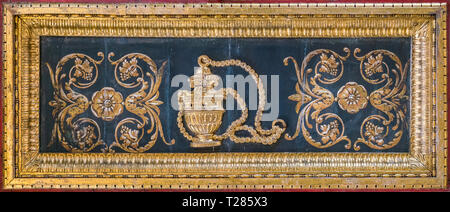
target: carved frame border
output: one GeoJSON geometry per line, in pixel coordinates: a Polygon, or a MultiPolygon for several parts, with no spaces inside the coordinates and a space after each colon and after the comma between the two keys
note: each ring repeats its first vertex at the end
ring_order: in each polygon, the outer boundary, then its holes
{"type": "Polygon", "coordinates": [[[447,179],[447,89],[446,4],[424,4],[113,4],[4,4],[4,33],[3,54],[4,70],[3,177],[4,188],[203,188],[207,189],[236,188],[445,188],[447,179]],[[172,37],[408,37],[412,38],[411,97],[411,140],[410,153],[230,153],[194,154],[147,154],[39,153],[39,36],[60,36],[172,37]]]}

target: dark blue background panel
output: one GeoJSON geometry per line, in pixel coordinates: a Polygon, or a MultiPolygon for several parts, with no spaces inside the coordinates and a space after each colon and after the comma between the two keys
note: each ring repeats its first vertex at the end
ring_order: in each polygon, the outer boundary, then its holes
{"type": "MultiPolygon", "coordinates": [[[[66,56],[76,53],[86,55],[98,62],[96,72],[87,65],[90,61],[86,57],[68,61],[62,66],[61,73],[66,73],[66,77],[61,79],[62,87],[67,84],[69,75],[83,77],[87,84],[96,77],[95,83],[86,88],[72,86],[72,90],[87,97],[87,104],[94,104],[96,92],[106,88],[105,92],[115,101],[125,100],[129,95],[138,91],[141,87],[126,88],[118,83],[114,74],[116,66],[112,63],[130,53],[140,53],[152,59],[157,68],[163,67],[158,100],[163,103],[157,106],[160,111],[158,116],[163,134],[159,133],[155,143],[145,153],[239,152],[409,152],[409,128],[410,110],[409,105],[410,71],[408,65],[411,53],[411,42],[409,38],[376,38],[332,39],[300,38],[296,39],[238,38],[127,38],[83,37],[41,37],[40,80],[40,152],[69,152],[55,134],[55,126],[61,125],[53,112],[55,108],[50,102],[55,101],[55,90],[49,69],[55,74],[58,62],[66,56]],[[180,75],[193,76],[199,55],[206,55],[213,60],[218,61],[237,59],[249,65],[261,76],[267,77],[267,100],[273,104],[274,94],[278,97],[278,118],[286,121],[286,131],[276,143],[269,145],[254,143],[235,143],[228,139],[223,140],[221,145],[213,148],[192,148],[189,141],[181,134],[177,124],[177,109],[172,107],[172,95],[181,88],[181,84],[172,87],[172,80],[180,75]],[[304,101],[309,99],[296,110],[299,101],[295,101],[296,84],[309,85],[314,92],[312,81],[316,68],[320,79],[335,79],[343,72],[341,77],[332,83],[315,80],[317,86],[326,90],[335,98],[318,114],[336,114],[318,124],[310,116],[309,121],[312,127],[307,129],[310,137],[321,144],[313,145],[306,140],[302,129],[292,141],[285,138],[285,133],[292,136],[296,131],[297,126],[305,124],[298,116],[311,103],[323,97],[311,94],[303,87],[299,86],[304,101]],[[312,57],[305,63],[307,68],[311,68],[311,72],[303,73],[303,78],[301,83],[291,59],[286,66],[282,61],[288,57],[294,58],[300,67],[309,54],[318,49],[328,50],[312,57]],[[326,148],[317,148],[341,135],[346,138],[326,148]],[[375,146],[386,144],[389,148],[375,148],[357,140],[363,138],[370,140],[375,146]],[[77,65],[93,72],[85,73],[70,68],[77,65]],[[167,145],[172,140],[176,142],[172,145],[167,145]],[[108,58],[109,53],[115,54],[108,58]],[[103,58],[98,52],[103,53],[103,58]],[[359,148],[355,148],[355,142],[359,148]]],[[[89,127],[75,136],[67,126],[60,128],[60,136],[69,144],[74,143],[73,137],[91,135],[94,140],[100,135],[103,145],[95,146],[90,152],[102,152],[103,147],[114,144],[117,125],[128,118],[140,118],[124,108],[116,107],[114,111],[99,115],[94,106],[85,106],[86,111],[75,116],[72,122],[82,119],[96,120],[99,132],[90,135],[89,127]]],[[[213,73],[225,80],[227,75],[248,75],[241,68],[234,66],[227,67],[212,67],[213,73]]],[[[241,110],[225,110],[221,126],[216,133],[223,133],[232,122],[240,117],[241,110]]],[[[246,124],[254,127],[256,108],[250,108],[246,124]]],[[[147,64],[139,62],[144,74],[151,71],[147,64]]],[[[262,128],[271,129],[271,121],[262,121],[262,128]]],[[[245,99],[248,105],[253,94],[247,94],[245,99]]],[[[130,136],[141,135],[136,131],[129,131],[130,136]]],[[[142,140],[151,140],[150,135],[144,134],[142,140]]],[[[115,152],[126,152],[119,148],[115,148],[115,152]]],[[[317,109],[311,106],[311,112],[317,109]]],[[[244,132],[240,136],[247,136],[244,132]]]]}

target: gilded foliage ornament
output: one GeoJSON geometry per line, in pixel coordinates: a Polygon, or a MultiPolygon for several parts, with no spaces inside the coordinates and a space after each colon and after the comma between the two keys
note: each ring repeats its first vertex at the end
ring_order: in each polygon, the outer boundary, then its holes
{"type": "Polygon", "coordinates": [[[95,60],[86,55],[76,53],[65,56],[58,62],[55,73],[47,63],[54,90],[54,99],[49,102],[50,106],[54,107],[52,114],[56,119],[52,134],[52,141],[50,145],[57,141],[69,152],[88,152],[99,146],[103,146],[102,151],[107,152],[115,152],[114,146],[127,152],[145,152],[153,146],[160,135],[163,141],[168,145],[172,145],[175,141],[168,142],[165,140],[159,115],[160,111],[158,106],[164,103],[159,100],[159,87],[166,62],[158,69],[152,59],[143,54],[137,53],[128,54],[116,61],[112,61],[113,53],[108,54],[108,61],[115,66],[114,75],[117,83],[126,89],[132,89],[140,85],[140,89],[124,98],[121,93],[110,87],[104,87],[92,94],[91,101],[84,95],[73,90],[73,86],[79,89],[87,89],[96,83],[98,75],[97,65],[103,62],[104,54],[99,52],[100,60],[95,60]],[[99,125],[96,121],[90,118],[82,118],[78,116],[86,112],[90,106],[93,116],[108,122],[115,120],[126,110],[138,116],[141,120],[131,117],[121,119],[116,126],[115,135],[115,140],[109,145],[103,141],[99,125]],[[139,61],[147,65],[150,71],[144,73],[139,61]],[[64,70],[69,63],[73,63],[67,74],[64,70]],[[142,139],[145,134],[150,135],[150,140],[146,141],[142,139]]]}
{"type": "Polygon", "coordinates": [[[52,114],[56,120],[52,132],[52,138],[49,146],[58,141],[67,150],[73,152],[87,152],[92,150],[98,146],[105,145],[101,139],[99,126],[95,121],[89,118],[81,118],[77,119],[77,116],[85,112],[89,108],[90,103],[87,97],[73,89],[74,87],[82,89],[88,88],[94,84],[97,78],[98,72],[97,65],[103,62],[104,56],[103,52],[99,52],[100,59],[96,60],[84,54],[80,54],[76,53],[67,55],[60,59],[54,71],[48,63],[46,64],[49,71],[52,84],[54,91],[54,99],[49,102],[50,106],[54,107],[52,114]],[[66,129],[70,129],[71,138],[67,136],[66,129]],[[70,67],[68,73],[63,69],[68,66],[70,67]],[[83,73],[89,73],[89,77],[84,77],[83,73]],[[96,130],[96,135],[93,134],[96,130]]]}
{"type": "Polygon", "coordinates": [[[301,132],[308,143],[318,148],[327,148],[343,141],[347,142],[345,148],[350,149],[352,145],[355,152],[360,150],[359,143],[364,143],[370,148],[382,150],[392,148],[398,144],[406,127],[407,100],[406,91],[406,76],[408,64],[403,68],[401,61],[395,54],[386,50],[374,50],[363,56],[358,56],[360,49],[355,49],[353,56],[360,61],[360,70],[361,76],[367,83],[375,85],[385,83],[382,87],[369,94],[364,86],[354,82],[348,82],[338,90],[336,96],[329,90],[321,86],[335,83],[340,80],[344,71],[344,62],[350,55],[350,51],[347,47],[343,49],[348,55],[342,56],[333,51],[325,49],[315,50],[306,55],[300,67],[292,56],[284,59],[285,66],[290,60],[294,65],[298,81],[295,88],[296,94],[289,96],[290,100],[298,102],[295,109],[298,115],[297,127],[294,135],[285,134],[285,139],[293,141],[301,132]],[[364,119],[360,128],[360,136],[354,143],[344,134],[345,126],[340,116],[334,113],[321,113],[331,107],[335,101],[339,108],[351,114],[356,114],[370,105],[385,114],[383,115],[376,114],[370,115],[364,119]],[[309,64],[318,56],[315,64],[309,64]],[[314,129],[319,138],[311,133],[314,129]],[[316,122],[315,129],[310,121],[316,122]],[[389,64],[394,64],[394,68],[390,68],[389,64]],[[386,140],[389,136],[391,140],[386,140]]]}
{"type": "Polygon", "coordinates": [[[343,56],[333,51],[325,49],[318,49],[308,54],[303,61],[300,68],[297,62],[293,57],[288,57],[283,60],[286,66],[291,60],[296,70],[297,79],[298,81],[296,86],[297,94],[302,93],[301,90],[306,94],[303,98],[296,98],[303,100],[297,102],[296,110],[298,114],[298,118],[296,130],[292,136],[287,133],[285,135],[285,139],[292,140],[299,136],[301,130],[307,142],[318,148],[327,148],[343,141],[347,142],[345,148],[349,149],[351,146],[351,140],[344,134],[345,130],[344,123],[338,115],[333,113],[325,113],[321,114],[321,112],[331,106],[335,100],[335,98],[332,92],[319,85],[319,83],[326,84],[331,84],[337,81],[342,77],[344,70],[343,62],[350,56],[350,50],[346,48],[343,50],[348,54],[343,56]],[[316,56],[320,56],[320,60],[311,68],[307,68],[309,62],[316,56]],[[319,141],[313,138],[309,130],[315,128],[316,133],[321,137],[319,141]],[[331,71],[328,76],[323,74],[324,70],[332,69],[337,71],[331,71]],[[315,121],[315,127],[312,126],[311,120],[315,121]],[[307,77],[311,73],[315,73],[311,78],[307,77]],[[300,109],[303,105],[303,109],[299,110],[300,109]],[[305,99],[309,101],[303,101],[305,99]]]}

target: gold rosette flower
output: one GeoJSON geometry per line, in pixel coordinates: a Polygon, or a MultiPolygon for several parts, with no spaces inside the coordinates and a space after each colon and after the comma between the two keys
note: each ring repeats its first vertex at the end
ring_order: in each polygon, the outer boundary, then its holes
{"type": "Polygon", "coordinates": [[[345,110],[349,113],[354,114],[358,112],[362,109],[366,107],[368,103],[367,96],[367,92],[365,88],[361,85],[358,84],[354,82],[348,82],[348,83],[339,89],[337,96],[337,102],[341,109],[345,110]]]}
{"type": "Polygon", "coordinates": [[[114,88],[106,87],[98,91],[93,94],[91,110],[96,117],[101,118],[106,121],[110,121],[123,112],[123,98],[121,94],[113,89],[114,88]]]}

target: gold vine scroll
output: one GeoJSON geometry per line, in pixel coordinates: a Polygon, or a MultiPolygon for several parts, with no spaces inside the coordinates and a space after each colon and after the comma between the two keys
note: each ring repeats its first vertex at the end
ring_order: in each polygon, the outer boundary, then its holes
{"type": "Polygon", "coordinates": [[[288,57],[283,60],[286,67],[292,60],[297,76],[296,93],[288,97],[291,100],[297,102],[296,109],[298,116],[296,130],[293,135],[285,133],[285,139],[292,140],[299,136],[301,132],[308,143],[317,148],[327,148],[343,141],[346,142],[345,149],[353,148],[356,152],[360,150],[359,144],[362,143],[373,149],[381,150],[390,149],[399,143],[406,127],[406,119],[407,106],[405,102],[409,97],[405,95],[407,91],[406,80],[409,62],[403,67],[399,58],[393,53],[387,50],[374,50],[362,56],[357,55],[361,50],[357,47],[352,54],[360,63],[360,73],[365,82],[374,85],[383,84],[382,87],[368,94],[365,87],[355,82],[348,82],[339,89],[336,96],[329,90],[321,86],[332,84],[341,79],[345,70],[344,63],[351,55],[350,49],[344,48],[345,55],[343,56],[333,51],[326,49],[318,49],[311,52],[306,56],[300,66],[293,57],[288,57]],[[322,112],[332,106],[335,101],[342,110],[354,115],[370,104],[385,115],[378,114],[370,115],[363,120],[360,129],[360,136],[354,143],[345,134],[345,126],[343,120],[338,114],[331,112],[322,112]],[[393,63],[395,67],[391,68],[388,64],[393,63]],[[309,62],[317,60],[312,66],[309,62]],[[386,139],[388,135],[392,135],[390,140],[386,139]],[[312,136],[313,130],[317,136],[312,136]],[[314,127],[312,121],[316,122],[314,127]]]}
{"type": "Polygon", "coordinates": [[[93,93],[91,100],[84,95],[74,90],[75,87],[80,90],[89,88],[96,83],[99,73],[97,65],[103,63],[104,57],[103,52],[98,52],[99,60],[95,60],[84,54],[75,53],[64,56],[58,63],[54,72],[48,62],[46,65],[49,71],[52,84],[54,90],[53,95],[54,100],[49,101],[49,105],[54,107],[52,114],[55,119],[50,145],[58,141],[69,152],[89,152],[99,146],[103,146],[102,152],[115,152],[114,146],[128,152],[144,152],[152,148],[159,136],[168,145],[174,144],[175,140],[168,142],[165,139],[159,115],[160,111],[158,106],[164,103],[159,100],[159,87],[166,62],[163,63],[159,69],[151,58],[141,53],[134,53],[128,54],[115,61],[111,59],[114,55],[112,51],[107,57],[111,64],[115,65],[114,76],[117,83],[124,88],[131,89],[140,86],[139,90],[124,98],[121,93],[110,87],[104,87],[100,90],[93,93]],[[102,138],[100,128],[97,122],[91,118],[77,117],[85,112],[90,108],[94,116],[108,122],[116,119],[125,109],[139,117],[139,119],[131,117],[123,118],[115,127],[115,139],[109,146],[102,138]],[[150,140],[144,141],[144,134],[150,135],[150,140]],[[143,66],[148,66],[150,71],[144,71],[143,66]],[[68,67],[68,71],[63,71],[68,67]]]}

